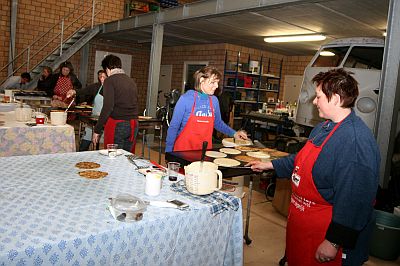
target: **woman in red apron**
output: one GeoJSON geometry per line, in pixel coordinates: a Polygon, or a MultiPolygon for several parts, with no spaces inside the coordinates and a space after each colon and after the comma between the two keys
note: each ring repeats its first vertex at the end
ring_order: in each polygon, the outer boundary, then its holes
{"type": "Polygon", "coordinates": [[[328,120],[316,126],[311,133],[308,141],[298,154],[266,163],[256,162],[250,162],[252,169],[256,171],[274,169],[279,177],[291,176],[292,193],[287,225],[286,248],[287,261],[289,265],[320,265],[321,263],[329,265],[361,265],[368,259],[368,244],[373,218],[373,204],[378,185],[380,157],[378,147],[371,131],[352,109],[358,94],[358,88],[357,83],[349,73],[342,69],[335,69],[327,72],[321,72],[313,78],[313,82],[317,85],[315,98],[313,102],[318,109],[320,117],[328,120]]]}
{"type": "Polygon", "coordinates": [[[110,54],[103,59],[102,64],[103,69],[106,71],[108,77],[105,80],[103,86],[103,107],[93,133],[92,141],[95,145],[99,140],[100,135],[104,128],[104,144],[105,148],[109,144],[118,144],[118,148],[134,153],[135,149],[135,142],[138,129],[138,98],[137,88],[135,82],[121,69],[122,65],[120,58],[114,55],[110,54]]]}
{"type": "Polygon", "coordinates": [[[51,78],[55,88],[51,91],[47,91],[48,96],[52,96],[52,103],[51,103],[53,107],[67,107],[73,99],[76,94],[76,90],[81,89],[82,86],[80,82],[77,78],[73,71],[74,71],[72,64],[67,61],[62,63],[59,67],[60,73],[55,75],[51,78]]]}
{"type": "Polygon", "coordinates": [[[196,71],[194,75],[195,85],[195,90],[190,90],[180,97],[174,109],[174,114],[167,132],[166,147],[166,152],[176,151],[197,150],[201,150],[203,141],[208,142],[207,150],[212,148],[212,134],[214,128],[226,135],[239,139],[247,139],[247,134],[243,131],[236,131],[225,124],[221,117],[218,100],[214,95],[215,90],[217,89],[221,74],[215,67],[207,66],[196,71]]]}

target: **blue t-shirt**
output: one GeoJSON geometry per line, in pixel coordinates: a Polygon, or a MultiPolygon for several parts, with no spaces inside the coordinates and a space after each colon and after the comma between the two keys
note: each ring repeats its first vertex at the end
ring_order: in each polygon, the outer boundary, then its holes
{"type": "MultiPolygon", "coordinates": [[[[190,116],[193,104],[196,91],[190,90],[183,94],[179,99],[175,107],[172,119],[170,125],[168,129],[166,141],[166,152],[172,152],[176,140],[179,135],[185,126],[190,116]]],[[[216,96],[210,96],[201,92],[197,92],[196,105],[194,112],[194,115],[199,116],[206,116],[208,117],[212,116],[212,111],[210,107],[210,98],[211,98],[214,111],[214,128],[224,134],[229,136],[233,136],[236,131],[229,127],[221,118],[220,109],[218,100],[216,96]]]]}

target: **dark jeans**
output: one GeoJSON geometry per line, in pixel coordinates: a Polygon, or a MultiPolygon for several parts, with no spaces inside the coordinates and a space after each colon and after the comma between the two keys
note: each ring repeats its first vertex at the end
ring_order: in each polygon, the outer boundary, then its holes
{"type": "Polygon", "coordinates": [[[79,147],[79,151],[88,151],[90,146],[92,142],[88,140],[82,139],[79,147]]]}
{"type": "Polygon", "coordinates": [[[133,140],[132,143],[129,139],[131,135],[131,129],[130,122],[128,121],[124,121],[122,122],[118,122],[115,128],[114,140],[114,144],[118,144],[118,148],[123,149],[126,151],[130,152],[133,144],[133,140]]]}

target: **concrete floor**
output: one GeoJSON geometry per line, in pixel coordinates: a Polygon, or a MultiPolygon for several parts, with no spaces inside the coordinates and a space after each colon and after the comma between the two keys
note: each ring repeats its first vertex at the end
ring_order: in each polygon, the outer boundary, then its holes
{"type": "MultiPolygon", "coordinates": [[[[244,243],[244,266],[254,266],[277,265],[284,254],[285,243],[286,218],[277,212],[276,212],[270,201],[267,201],[264,194],[253,190],[253,198],[251,206],[251,211],[249,233],[252,242],[249,246],[244,243]]],[[[363,265],[368,266],[400,266],[400,258],[396,261],[384,261],[370,256],[370,260],[363,265]]],[[[154,161],[158,162],[158,144],[153,144],[150,153],[150,159],[154,161]]],[[[242,199],[243,209],[243,226],[245,226],[246,220],[247,195],[242,199]]],[[[141,142],[139,139],[136,148],[136,154],[141,156],[142,148],[141,142]]],[[[162,152],[161,161],[161,165],[165,165],[164,155],[162,152]]],[[[148,150],[146,146],[144,157],[148,157],[148,150]]],[[[247,187],[245,187],[243,191],[247,192],[247,187]]]]}

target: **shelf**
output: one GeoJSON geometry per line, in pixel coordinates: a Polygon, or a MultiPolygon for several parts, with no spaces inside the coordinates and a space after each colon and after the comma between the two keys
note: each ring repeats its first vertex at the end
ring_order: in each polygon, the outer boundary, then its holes
{"type": "Polygon", "coordinates": [[[262,104],[262,102],[258,102],[254,100],[236,100],[233,102],[238,103],[254,104],[262,104]]]}
{"type": "Polygon", "coordinates": [[[237,106],[239,112],[248,111],[249,108],[254,109],[258,109],[260,104],[267,101],[267,97],[273,97],[275,101],[280,97],[280,86],[281,82],[280,77],[282,74],[282,59],[279,65],[275,59],[268,58],[261,55],[258,58],[257,68],[250,68],[250,62],[256,58],[249,58],[254,55],[248,55],[247,62],[246,64],[238,51],[235,61],[230,61],[233,57],[228,55],[228,51],[226,51],[225,56],[223,87],[232,95],[234,99],[254,99],[252,100],[235,100],[234,102],[237,106]],[[244,70],[254,70],[258,72],[244,71],[244,70]],[[242,69],[240,66],[242,63],[242,69]]]}
{"type": "Polygon", "coordinates": [[[258,91],[270,92],[274,93],[278,93],[280,91],[275,90],[261,89],[258,91]]]}

